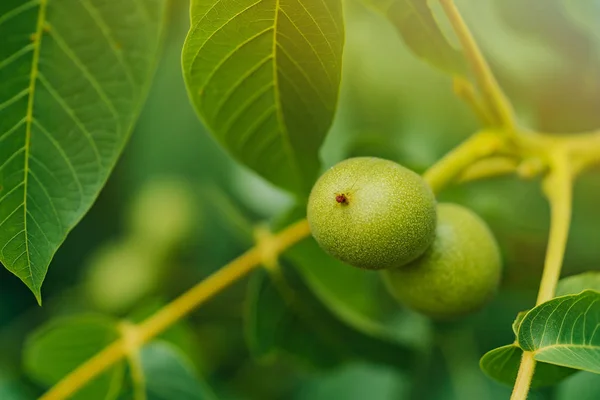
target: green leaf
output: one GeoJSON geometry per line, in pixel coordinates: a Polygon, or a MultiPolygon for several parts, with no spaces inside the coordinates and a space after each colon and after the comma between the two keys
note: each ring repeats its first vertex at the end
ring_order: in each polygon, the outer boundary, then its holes
{"type": "MultiPolygon", "coordinates": [[[[481,358],[480,367],[490,377],[502,383],[514,385],[523,351],[516,343],[491,350],[481,358]]],[[[538,363],[532,384],[533,388],[553,385],[576,372],[577,369],[568,368],[564,366],[579,368],[569,364],[548,361],[538,363]]],[[[587,289],[600,289],[600,272],[587,272],[560,280],[557,289],[557,295],[577,294],[587,289]]],[[[559,313],[551,313],[552,319],[543,318],[553,309],[548,309],[537,316],[540,318],[534,320],[536,326],[544,323],[542,330],[546,329],[550,330],[565,329],[570,333],[572,329],[577,329],[576,324],[569,329],[567,316],[559,313]],[[566,318],[559,317],[561,314],[566,318]]],[[[530,322],[529,311],[518,312],[517,317],[512,325],[513,331],[517,337],[526,317],[530,322]]],[[[523,328],[530,334],[532,329],[529,325],[523,328]]],[[[536,355],[537,361],[546,361],[540,358],[536,355]]],[[[541,336],[545,336],[544,330],[541,336]]],[[[560,342],[559,346],[564,345],[560,342]]]]}
{"type": "MultiPolygon", "coordinates": [[[[511,386],[515,383],[523,352],[517,345],[513,344],[494,349],[486,353],[480,360],[480,367],[486,375],[501,383],[511,386]]],[[[577,371],[577,370],[541,362],[537,364],[535,373],[532,382],[532,388],[536,388],[554,385],[577,371]]]]}
{"type": "Polygon", "coordinates": [[[512,329],[516,337],[518,335],[518,331],[523,319],[527,313],[529,311],[522,311],[518,313],[516,318],[512,325],[512,329]]]}
{"type": "Polygon", "coordinates": [[[417,315],[404,316],[404,320],[398,319],[398,305],[388,294],[378,273],[353,267],[337,260],[327,254],[321,249],[313,238],[307,238],[287,251],[284,256],[298,271],[316,298],[320,300],[327,309],[340,320],[359,331],[374,338],[406,344],[408,342],[418,345],[426,345],[430,335],[427,319],[421,318],[417,315]]]}
{"type": "Polygon", "coordinates": [[[0,136],[0,262],[26,284],[41,303],[41,286],[54,253],[71,230],[89,209],[106,180],[125,144],[145,97],[155,67],[163,22],[165,0],[125,0],[114,2],[95,0],[3,0],[0,4],[0,136]]]}
{"type": "Polygon", "coordinates": [[[561,279],[557,285],[556,296],[561,296],[573,294],[578,294],[584,290],[588,289],[600,292],[600,272],[594,271],[590,271],[561,279]]]}
{"type": "Polygon", "coordinates": [[[600,374],[600,293],[593,291],[587,290],[577,295],[569,295],[556,298],[537,306],[527,313],[520,326],[518,338],[518,344],[523,350],[533,352],[536,360],[549,363],[592,372],[600,374]]]}
{"type": "MultiPolygon", "coordinates": [[[[82,388],[73,398],[91,400],[97,399],[138,398],[142,394],[147,400],[158,400],[175,398],[185,400],[214,399],[213,395],[205,383],[198,378],[189,360],[172,344],[159,340],[146,345],[135,357],[120,361],[82,388]],[[125,365],[129,365],[129,374],[127,377],[125,365]]],[[[39,330],[27,341],[24,352],[24,363],[27,374],[36,381],[45,386],[51,386],[107,346],[121,337],[122,332],[117,321],[109,317],[97,316],[82,316],[53,321],[39,330]]]]}
{"type": "Polygon", "coordinates": [[[352,363],[342,368],[333,370],[328,374],[320,374],[306,381],[294,400],[328,400],[333,399],[356,400],[383,400],[398,399],[400,394],[408,392],[409,381],[402,376],[398,371],[383,366],[363,363],[352,363]]]}
{"type": "Polygon", "coordinates": [[[143,348],[139,355],[143,376],[143,389],[144,396],[139,396],[134,398],[143,398],[147,400],[169,400],[173,399],[184,400],[194,400],[217,399],[203,381],[199,380],[193,367],[182,352],[168,342],[156,341],[143,348]]]}
{"type": "Polygon", "coordinates": [[[193,0],[191,10],[191,27],[183,49],[182,62],[188,92],[197,111],[218,141],[237,159],[273,183],[304,195],[310,189],[319,170],[318,151],[332,122],[338,98],[344,33],[341,2],[336,0],[193,0]]]}
{"type": "Polygon", "coordinates": [[[365,0],[388,19],[396,29],[405,43],[413,53],[433,66],[451,74],[466,75],[466,64],[462,53],[450,44],[439,27],[426,0],[365,0]]]}
{"type": "MultiPolygon", "coordinates": [[[[116,323],[113,319],[99,316],[86,316],[54,321],[43,327],[30,337],[25,346],[24,353],[24,364],[26,372],[32,379],[45,386],[51,386],[112,342],[120,337],[116,323]]],[[[125,372],[125,361],[120,361],[96,378],[75,395],[73,399],[89,400],[102,399],[116,399],[121,389],[125,372]]]]}
{"type": "MultiPolygon", "coordinates": [[[[511,386],[515,383],[521,361],[523,350],[515,343],[500,347],[487,352],[480,360],[480,367],[483,372],[491,378],[501,383],[511,386]]],[[[540,362],[537,366],[535,374],[532,381],[532,387],[535,388],[554,385],[577,371],[573,369],[540,362]]],[[[523,311],[518,313],[512,325],[513,331],[517,337],[522,322],[529,311],[523,311]]]]}
{"type": "Polygon", "coordinates": [[[403,369],[413,368],[418,352],[409,346],[389,338],[375,336],[361,331],[341,321],[326,308],[310,291],[302,280],[292,268],[284,268],[284,274],[271,278],[263,270],[254,276],[250,286],[246,319],[246,331],[250,349],[255,356],[262,357],[271,355],[278,350],[317,367],[328,368],[351,359],[365,359],[376,363],[393,366],[403,369]]]}

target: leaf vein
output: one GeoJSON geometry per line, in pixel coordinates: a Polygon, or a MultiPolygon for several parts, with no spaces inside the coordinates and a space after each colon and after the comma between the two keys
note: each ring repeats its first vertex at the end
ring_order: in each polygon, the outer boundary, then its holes
{"type": "MultiPolygon", "coordinates": [[[[281,10],[281,13],[285,16],[295,29],[309,46],[312,52],[314,53],[323,69],[331,85],[333,85],[333,80],[329,73],[329,71],[326,66],[322,58],[315,48],[313,44],[308,39],[306,36],[284,10],[281,10]]],[[[335,54],[333,53],[333,58],[335,58],[335,54]]]]}
{"type": "Polygon", "coordinates": [[[42,83],[55,100],[71,118],[75,124],[88,140],[96,157],[96,161],[99,167],[103,166],[102,165],[99,150],[91,132],[89,132],[85,126],[77,116],[75,112],[66,102],[66,101],[42,74],[39,74],[39,78],[42,83]]]}
{"type": "Polygon", "coordinates": [[[102,101],[107,107],[113,115],[118,126],[117,130],[120,134],[121,128],[120,119],[115,106],[106,93],[98,80],[91,72],[66,41],[57,31],[56,27],[51,27],[50,32],[55,41],[61,49],[81,72],[102,101]]]}

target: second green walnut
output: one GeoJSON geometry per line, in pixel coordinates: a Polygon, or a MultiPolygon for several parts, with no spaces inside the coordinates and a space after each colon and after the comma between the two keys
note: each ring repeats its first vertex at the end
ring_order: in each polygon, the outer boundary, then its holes
{"type": "Polygon", "coordinates": [[[437,319],[451,319],[476,311],[488,302],[496,292],[500,281],[501,271],[501,256],[496,240],[484,221],[471,210],[455,204],[439,204],[438,209],[438,222],[436,239],[434,243],[422,257],[402,268],[384,271],[384,279],[391,294],[408,307],[437,319]]]}

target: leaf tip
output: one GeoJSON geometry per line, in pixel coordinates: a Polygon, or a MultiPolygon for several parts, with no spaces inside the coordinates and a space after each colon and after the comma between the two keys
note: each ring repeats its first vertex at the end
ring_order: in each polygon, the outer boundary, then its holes
{"type": "Polygon", "coordinates": [[[26,284],[34,296],[37,302],[40,307],[42,306],[42,302],[41,287],[39,286],[29,285],[31,284],[27,283],[26,284]]]}

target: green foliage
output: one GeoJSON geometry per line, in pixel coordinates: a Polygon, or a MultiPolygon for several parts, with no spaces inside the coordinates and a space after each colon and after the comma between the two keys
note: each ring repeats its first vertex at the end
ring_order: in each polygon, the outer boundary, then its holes
{"type": "MultiPolygon", "coordinates": [[[[83,316],[75,318],[55,321],[41,328],[31,336],[24,349],[24,363],[27,373],[38,382],[48,387],[54,384],[75,368],[120,337],[116,322],[110,318],[98,316],[83,316]]],[[[73,398],[83,400],[114,399],[118,397],[125,376],[125,362],[119,362],[92,382],[73,398]]]]}
{"type": "MultiPolygon", "coordinates": [[[[480,368],[491,378],[499,382],[512,387],[515,383],[523,352],[519,346],[512,344],[494,349],[486,353],[480,360],[480,368]]],[[[568,368],[541,362],[536,366],[536,370],[532,382],[532,389],[554,385],[578,371],[574,369],[568,368]]]]}
{"type": "MultiPolygon", "coordinates": [[[[481,369],[495,380],[513,386],[524,346],[538,358],[530,400],[597,399],[598,375],[579,370],[598,371],[597,299],[600,280],[596,271],[570,277],[559,282],[556,299],[518,314],[509,332],[514,315],[532,306],[547,245],[548,210],[536,184],[505,177],[465,185],[465,176],[486,176],[485,159],[462,171],[457,168],[429,168],[427,181],[462,184],[438,198],[470,207],[487,221],[499,242],[505,263],[502,291],[484,310],[459,321],[436,323],[397,304],[384,289],[380,274],[350,267],[326,254],[311,237],[293,247],[261,229],[296,201],[302,205],[284,220],[284,227],[305,217],[307,192],[322,168],[349,157],[374,156],[397,161],[422,173],[478,127],[468,108],[453,97],[451,75],[472,83],[456,91],[473,109],[509,118],[516,128],[502,137],[521,136],[530,148],[519,154],[521,140],[504,142],[501,152],[524,178],[554,172],[555,164],[544,165],[570,138],[582,148],[568,150],[571,173],[599,158],[586,150],[600,146],[600,132],[587,143],[585,137],[555,135],[540,146],[535,132],[594,130],[599,126],[598,1],[546,0],[454,0],[497,76],[480,76],[486,65],[465,66],[474,51],[457,51],[447,16],[439,12],[450,0],[240,0],[192,0],[191,14],[187,0],[2,0],[0,7],[0,261],[27,284],[37,296],[55,251],[96,199],[117,160],[143,102],[158,54],[164,15],[171,20],[157,80],[132,142],[94,209],[61,249],[44,287],[44,308],[37,307],[24,285],[2,268],[0,275],[0,400],[31,400],[130,329],[161,338],[133,351],[75,394],[76,399],[342,399],[505,400],[511,390],[484,377],[476,363],[482,353],[481,369]],[[210,278],[212,293],[204,297],[188,292],[173,308],[165,305],[256,243],[256,247],[210,278]],[[251,277],[249,291],[243,281],[216,297],[240,266],[256,269],[259,258],[267,265],[251,277]],[[144,320],[157,312],[177,320],[190,315],[186,324],[149,330],[144,320]],[[501,106],[504,91],[514,103],[518,124],[501,106]],[[540,170],[531,172],[531,155],[540,151],[540,170]],[[116,318],[134,309],[127,319],[138,325],[121,324],[116,318]],[[210,382],[211,389],[194,374],[195,365],[210,382]],[[98,311],[115,313],[110,316],[74,316],[98,311]],[[241,303],[247,301],[244,339],[241,303]],[[363,2],[380,13],[366,12],[363,2]],[[200,310],[189,313],[210,296],[200,310]]],[[[600,174],[588,173],[578,181],[565,276],[597,264],[600,250],[596,243],[600,174]]],[[[441,164],[465,164],[490,152],[483,144],[469,153],[453,153],[441,164]]],[[[561,244],[552,243],[549,263],[559,275],[561,244]]],[[[551,179],[546,192],[566,193],[571,187],[551,179]]],[[[566,230],[565,196],[559,198],[562,230],[566,230]]],[[[471,283],[466,274],[459,274],[459,283],[471,283]]]]}
{"type": "Polygon", "coordinates": [[[0,375],[0,398],[7,400],[28,400],[33,398],[32,394],[22,387],[18,380],[11,377],[5,377],[0,375]]]}
{"type": "MultiPolygon", "coordinates": [[[[118,362],[76,394],[73,399],[116,399],[145,398],[149,400],[165,400],[174,398],[189,400],[215,399],[206,384],[198,379],[189,361],[180,351],[171,344],[163,341],[155,341],[143,347],[134,357],[139,363],[139,367],[130,359],[128,369],[125,361],[118,362]]],[[[39,329],[28,341],[25,348],[24,363],[29,376],[45,386],[53,385],[78,366],[105,347],[121,337],[122,331],[117,321],[111,318],[97,315],[74,317],[54,321],[39,329]]]]}
{"type": "Polygon", "coordinates": [[[518,335],[518,331],[520,326],[523,319],[527,313],[527,311],[522,311],[518,313],[517,316],[512,324],[512,329],[516,337],[518,335]]]}
{"type": "Polygon", "coordinates": [[[532,383],[533,388],[553,385],[576,372],[582,370],[600,373],[600,365],[597,360],[598,346],[594,337],[598,324],[597,309],[593,306],[600,297],[600,292],[590,290],[600,288],[599,272],[592,271],[562,279],[557,286],[557,298],[536,307],[529,311],[519,313],[513,324],[513,330],[517,338],[515,343],[489,351],[481,358],[480,366],[487,375],[500,382],[510,385],[514,385],[523,350],[534,352],[538,363],[532,383]]]}
{"type": "Polygon", "coordinates": [[[216,400],[215,396],[203,381],[198,380],[195,371],[185,356],[175,347],[167,342],[156,341],[144,347],[140,352],[139,356],[143,377],[142,388],[134,386],[133,396],[121,395],[122,399],[137,398],[143,398],[148,400],[169,400],[173,399],[190,400],[216,400]],[[144,393],[143,397],[136,390],[144,393]]]}
{"type": "Polygon", "coordinates": [[[587,290],[577,295],[562,296],[542,304],[529,311],[520,325],[518,339],[519,346],[524,350],[534,352],[536,360],[583,370],[600,373],[600,335],[596,336],[600,323],[600,293],[591,290],[587,290]]]}
{"type": "Polygon", "coordinates": [[[194,106],[213,134],[226,149],[239,160],[272,182],[300,194],[307,194],[319,170],[318,151],[332,122],[337,102],[341,73],[341,61],[344,38],[341,2],[337,0],[263,1],[248,0],[240,2],[229,0],[220,1],[193,0],[191,8],[191,27],[183,49],[182,61],[184,74],[189,94],[194,106]]]}
{"type": "Polygon", "coordinates": [[[167,261],[172,253],[177,250],[192,230],[192,225],[198,218],[193,196],[190,187],[183,182],[163,178],[147,182],[130,204],[130,214],[123,237],[105,244],[90,255],[83,283],[87,297],[97,311],[121,314],[132,309],[141,299],[156,291],[161,281],[167,273],[167,261]],[[127,274],[122,274],[125,269],[127,274]]]}
{"type": "Polygon", "coordinates": [[[306,286],[301,277],[291,268],[283,268],[282,273],[273,276],[261,271],[254,276],[249,289],[246,319],[246,330],[249,346],[255,356],[262,357],[270,355],[279,350],[306,364],[321,368],[329,368],[351,359],[362,359],[407,370],[414,366],[419,352],[406,343],[390,335],[386,336],[370,331],[363,326],[347,324],[341,321],[316,298],[306,286]]]}
{"type": "MultiPolygon", "coordinates": [[[[497,348],[488,352],[481,358],[480,366],[487,375],[498,381],[512,386],[515,381],[523,349],[537,352],[535,357],[539,362],[532,383],[533,388],[553,385],[581,369],[589,370],[585,361],[587,356],[594,360],[596,351],[591,341],[577,343],[577,335],[585,335],[590,328],[586,328],[587,320],[586,312],[593,312],[593,308],[587,309],[596,299],[586,299],[581,292],[586,291],[587,295],[596,296],[597,292],[593,292],[587,289],[600,289],[600,273],[591,271],[562,279],[558,284],[556,293],[559,298],[543,304],[529,311],[520,312],[512,325],[517,341],[513,344],[497,348]],[[567,309],[563,308],[561,299],[566,299],[567,309]],[[578,310],[585,312],[577,314],[578,310]],[[572,357],[577,359],[574,363],[572,357]],[[558,351],[558,355],[552,354],[558,351]]],[[[596,365],[594,372],[598,372],[597,362],[592,361],[592,368],[596,365]]],[[[594,322],[590,322],[595,330],[594,322]]]]}
{"type": "Polygon", "coordinates": [[[41,303],[41,286],[53,255],[68,234],[91,206],[105,182],[125,144],[145,97],[156,64],[166,0],[128,0],[110,3],[95,0],[75,1],[34,1],[8,0],[0,4],[0,70],[0,248],[0,261],[26,284],[41,303]]]}
{"type": "Polygon", "coordinates": [[[392,24],[401,36],[406,45],[418,56],[435,67],[454,75],[466,75],[467,71],[465,60],[461,52],[456,49],[451,45],[438,25],[426,0],[364,0],[370,5],[384,15],[392,24]]]}
{"type": "Polygon", "coordinates": [[[573,399],[582,400],[596,400],[600,391],[600,380],[596,374],[581,372],[558,387],[556,391],[556,400],[569,400],[573,399]]]}
{"type": "Polygon", "coordinates": [[[575,275],[561,279],[557,285],[556,296],[561,296],[565,295],[578,294],[587,289],[593,290],[600,293],[600,272],[596,271],[587,272],[575,275]]]}
{"type": "Polygon", "coordinates": [[[386,400],[397,397],[404,394],[408,391],[406,381],[395,371],[383,368],[377,365],[363,364],[357,364],[344,367],[334,371],[324,379],[316,379],[307,383],[297,396],[297,400],[328,400],[334,398],[342,398],[346,400],[363,400],[367,398],[371,400],[386,400]]]}

